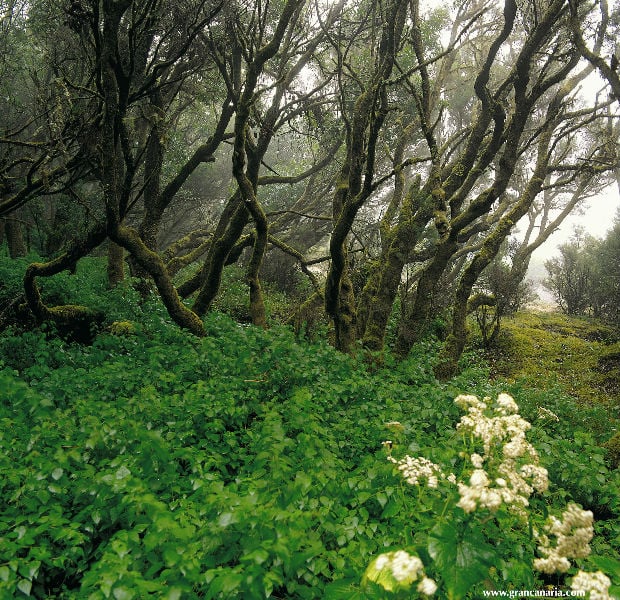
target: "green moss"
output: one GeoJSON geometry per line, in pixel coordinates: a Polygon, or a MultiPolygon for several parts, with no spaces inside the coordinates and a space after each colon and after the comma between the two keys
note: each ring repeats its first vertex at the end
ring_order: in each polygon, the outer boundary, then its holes
{"type": "Polygon", "coordinates": [[[620,405],[620,386],[610,386],[616,374],[606,370],[604,358],[617,347],[609,345],[618,338],[618,333],[611,328],[591,319],[569,317],[556,313],[528,311],[506,320],[496,349],[492,354],[491,358],[495,373],[511,380],[524,379],[533,386],[544,390],[559,386],[566,393],[587,404],[620,405]]]}
{"type": "Polygon", "coordinates": [[[129,321],[116,321],[107,326],[107,331],[113,335],[118,336],[123,336],[134,335],[136,332],[136,328],[135,324],[129,321]]]}

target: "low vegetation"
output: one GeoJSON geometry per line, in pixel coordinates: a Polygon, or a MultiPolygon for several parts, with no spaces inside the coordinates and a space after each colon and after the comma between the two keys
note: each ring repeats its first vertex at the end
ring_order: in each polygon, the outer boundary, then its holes
{"type": "Polygon", "coordinates": [[[530,310],[502,321],[503,330],[497,345],[489,354],[495,375],[526,382],[533,387],[543,390],[559,389],[577,400],[586,407],[601,405],[617,411],[620,405],[620,335],[616,329],[589,317],[572,318],[559,313],[530,310]]]}
{"type": "MultiPolygon", "coordinates": [[[[0,515],[0,596],[68,599],[219,598],[410,598],[421,592],[382,585],[369,569],[380,555],[405,551],[419,556],[439,598],[480,598],[483,591],[566,587],[578,571],[605,571],[616,594],[620,583],[620,479],[603,445],[611,436],[610,405],[573,399],[562,387],[562,378],[545,387],[524,360],[510,376],[492,378],[480,355],[466,355],[460,375],[440,385],[432,373],[440,346],[432,338],[416,345],[407,360],[395,363],[387,353],[382,364],[342,355],[325,343],[296,338],[288,328],[262,329],[240,324],[219,312],[205,318],[206,338],[197,338],[172,326],[161,304],[154,299],[143,304],[131,287],[104,293],[93,274],[101,271],[92,259],[47,292],[85,298],[92,307],[95,293],[105,297],[107,315],[88,344],[65,340],[45,329],[6,329],[0,337],[0,434],[3,506],[0,515]],[[514,396],[523,418],[533,425],[527,436],[549,474],[549,488],[530,497],[532,524],[549,514],[560,515],[572,501],[594,515],[593,551],[564,574],[546,575],[530,568],[538,547],[528,527],[517,527],[508,510],[470,515],[457,505],[457,491],[421,490],[406,483],[388,457],[421,456],[464,478],[468,472],[462,457],[463,437],[454,430],[463,414],[453,399],[464,393],[497,398],[503,391],[514,396]]],[[[553,317],[546,324],[557,329],[561,323],[575,331],[609,331],[553,317]]],[[[522,344],[509,323],[504,350],[522,344]]],[[[533,325],[544,317],[527,316],[533,325]]]]}

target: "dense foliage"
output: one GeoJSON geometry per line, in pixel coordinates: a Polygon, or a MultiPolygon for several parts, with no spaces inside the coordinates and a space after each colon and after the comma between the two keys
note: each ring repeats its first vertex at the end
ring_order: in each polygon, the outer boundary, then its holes
{"type": "MultiPolygon", "coordinates": [[[[495,396],[502,390],[513,394],[533,428],[528,436],[550,474],[550,491],[531,499],[536,508],[558,513],[571,500],[594,512],[596,533],[589,570],[603,569],[617,587],[620,571],[612,557],[620,550],[620,483],[618,472],[609,470],[602,444],[610,431],[590,425],[604,420],[602,409],[579,407],[558,389],[539,394],[519,381],[493,383],[476,357],[468,357],[460,377],[439,385],[432,372],[439,345],[431,339],[415,346],[409,359],[395,364],[387,355],[384,366],[343,355],[324,343],[299,340],[286,328],[263,329],[242,325],[215,311],[205,319],[206,336],[200,339],[174,327],[157,299],[142,301],[130,287],[107,295],[109,320],[88,346],[61,339],[47,329],[6,330],[0,338],[0,440],[2,465],[0,531],[0,590],[2,597],[109,598],[387,598],[388,592],[362,579],[367,567],[379,554],[402,548],[420,552],[420,532],[431,531],[439,561],[421,552],[427,571],[440,585],[438,597],[479,597],[484,589],[530,589],[548,584],[564,586],[564,578],[542,578],[528,569],[519,548],[532,546],[527,530],[506,527],[508,518],[501,514],[468,534],[467,541],[456,547],[454,524],[467,522],[465,514],[435,530],[444,506],[432,495],[421,495],[402,480],[387,454],[416,453],[453,468],[463,441],[453,430],[462,413],[452,401],[461,392],[495,396]],[[470,571],[469,585],[454,586],[459,568],[470,571]],[[454,547],[461,553],[452,577],[447,570],[454,547]],[[538,418],[541,406],[558,414],[559,421],[538,418]],[[391,451],[382,442],[392,440],[391,451]]],[[[48,293],[75,295],[104,294],[93,275],[101,270],[94,264],[65,279],[48,293]]]]}
{"type": "Polygon", "coordinates": [[[331,322],[329,342],[347,354],[362,344],[368,351],[383,351],[393,333],[396,354],[404,358],[445,308],[447,337],[434,373],[446,381],[456,372],[467,341],[467,316],[479,291],[490,297],[475,306],[488,343],[496,336],[501,316],[515,309],[530,257],[584,200],[603,191],[618,179],[618,78],[616,51],[620,4],[580,0],[426,3],[415,0],[185,0],[10,0],[0,12],[0,241],[6,240],[11,259],[36,251],[42,256],[25,270],[23,293],[31,321],[79,329],[99,319],[95,306],[68,298],[65,305],[42,301],[43,280],[74,268],[85,257],[107,253],[107,279],[114,286],[130,271],[144,293],[155,288],[174,323],[199,337],[207,335],[201,319],[221,301],[225,269],[235,263],[245,298],[244,319],[265,326],[270,282],[297,293],[303,278],[306,293],[295,319],[305,310],[331,322]],[[498,260],[518,223],[521,233],[508,261],[498,260]],[[599,93],[591,93],[594,72],[602,76],[599,93]]]}
{"type": "Polygon", "coordinates": [[[548,260],[545,265],[548,273],[545,285],[553,294],[558,304],[565,313],[571,315],[579,315],[590,314],[604,319],[617,325],[620,323],[620,280],[618,276],[618,268],[620,264],[620,216],[617,216],[612,227],[603,239],[598,239],[588,235],[582,230],[577,230],[571,240],[561,246],[559,256],[548,260]]]}

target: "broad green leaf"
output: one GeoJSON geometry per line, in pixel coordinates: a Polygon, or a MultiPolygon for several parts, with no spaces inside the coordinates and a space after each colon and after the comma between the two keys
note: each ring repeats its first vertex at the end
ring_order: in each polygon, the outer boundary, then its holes
{"type": "Polygon", "coordinates": [[[28,580],[24,579],[21,579],[17,584],[17,588],[27,596],[30,596],[30,594],[32,587],[32,582],[28,580]]]}
{"type": "Polygon", "coordinates": [[[607,575],[612,577],[620,581],[620,561],[614,558],[606,556],[593,556],[589,558],[595,565],[607,575]]]}
{"type": "Polygon", "coordinates": [[[452,523],[438,523],[429,534],[428,545],[428,551],[445,584],[449,600],[461,600],[472,586],[484,579],[496,558],[496,553],[493,547],[475,530],[459,531],[452,523]]]}
{"type": "Polygon", "coordinates": [[[384,508],[383,513],[382,511],[381,518],[383,519],[392,517],[400,513],[402,509],[402,504],[397,500],[391,499],[384,508]]]}
{"type": "Polygon", "coordinates": [[[364,600],[367,596],[361,592],[360,588],[359,581],[355,579],[342,579],[331,583],[326,586],[323,595],[324,600],[364,600]]]}

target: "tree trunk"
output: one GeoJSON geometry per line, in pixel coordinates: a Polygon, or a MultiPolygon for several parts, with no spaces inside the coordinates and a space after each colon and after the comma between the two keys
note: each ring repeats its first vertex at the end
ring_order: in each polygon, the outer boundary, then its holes
{"type": "Polygon", "coordinates": [[[111,241],[110,240],[107,250],[107,268],[108,284],[110,288],[116,287],[120,282],[124,280],[125,273],[124,272],[124,251],[123,247],[111,241]]]}
{"type": "Polygon", "coordinates": [[[183,304],[167,272],[161,257],[146,246],[136,230],[128,227],[120,226],[109,235],[115,242],[129,251],[142,268],[146,270],[153,279],[164,304],[169,314],[175,323],[181,327],[200,337],[205,335],[203,323],[199,316],[183,304]]]}
{"type": "Polygon", "coordinates": [[[222,228],[224,230],[219,237],[215,237],[209,251],[207,258],[199,276],[194,278],[186,285],[179,287],[179,292],[184,296],[193,286],[198,284],[199,291],[194,301],[192,309],[197,315],[203,315],[208,312],[220,288],[222,273],[229,255],[242,233],[244,228],[248,221],[249,214],[238,194],[229,202],[234,205],[232,214],[222,228]]]}
{"type": "Polygon", "coordinates": [[[390,237],[387,253],[381,260],[377,268],[378,276],[375,292],[370,302],[370,308],[363,334],[364,346],[372,350],[381,350],[384,345],[386,331],[389,320],[402,278],[403,269],[410,259],[410,255],[421,236],[427,223],[432,217],[432,201],[427,195],[425,191],[419,189],[419,183],[415,182],[409,190],[403,202],[398,225],[390,237]]]}
{"type": "Polygon", "coordinates": [[[101,315],[87,307],[72,305],[58,306],[50,308],[43,301],[36,279],[40,276],[47,277],[52,276],[65,270],[74,270],[79,259],[85,256],[104,242],[106,235],[105,227],[100,226],[90,232],[84,240],[75,240],[69,249],[57,258],[46,263],[33,263],[28,266],[24,278],[24,292],[28,306],[37,322],[51,321],[57,324],[62,334],[67,334],[79,341],[90,341],[91,333],[91,327],[101,320],[101,315]]]}
{"type": "Polygon", "coordinates": [[[405,312],[404,317],[401,321],[394,351],[396,355],[402,358],[406,357],[414,343],[423,337],[428,330],[430,316],[436,287],[451,258],[458,247],[456,239],[449,237],[443,241],[439,243],[436,253],[428,267],[423,272],[417,284],[415,299],[411,308],[405,312]]]}
{"type": "Polygon", "coordinates": [[[27,252],[26,244],[23,235],[23,230],[20,221],[14,218],[8,217],[5,221],[5,232],[9,253],[9,255],[12,259],[26,256],[27,252]]]}

